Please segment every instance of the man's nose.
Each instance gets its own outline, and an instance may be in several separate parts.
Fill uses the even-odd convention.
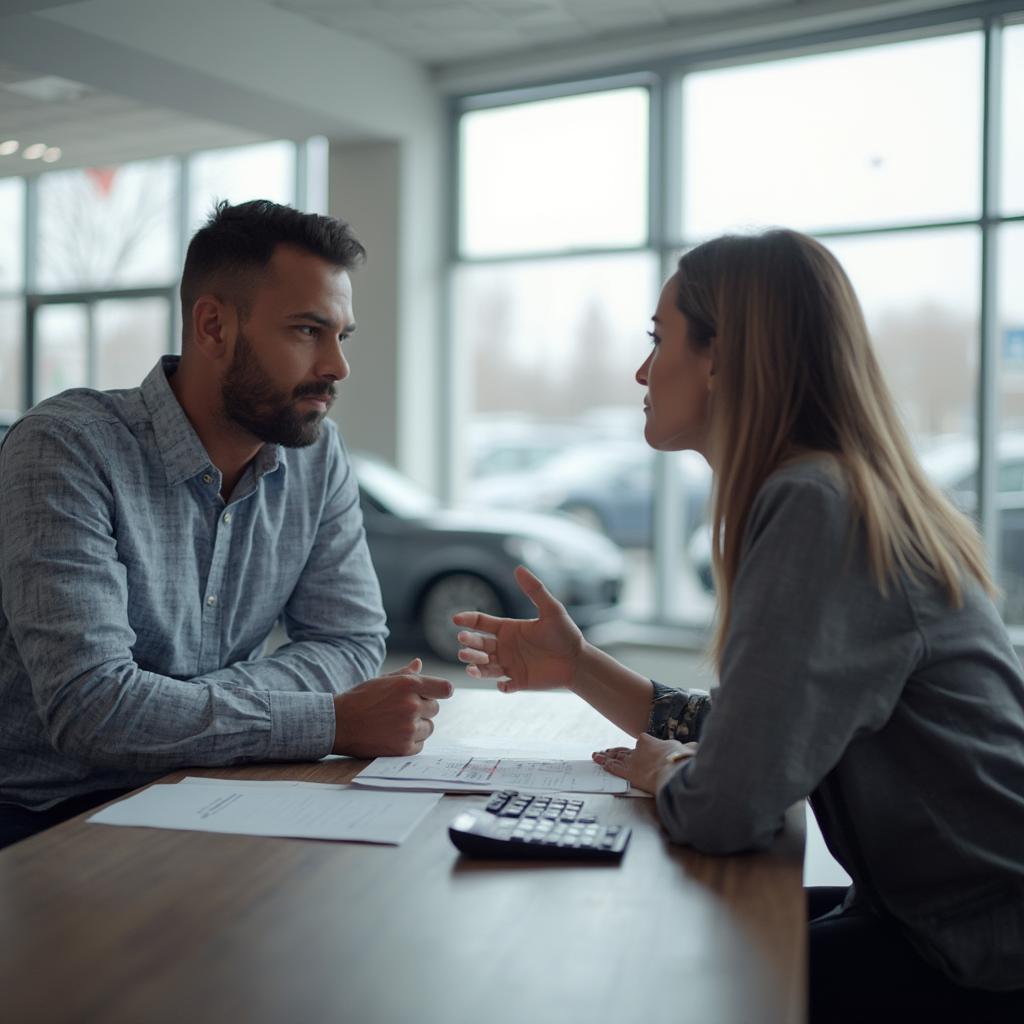
[[[350,375],[350,365],[340,345],[335,346],[320,368],[320,376],[329,377],[337,381],[344,381]]]

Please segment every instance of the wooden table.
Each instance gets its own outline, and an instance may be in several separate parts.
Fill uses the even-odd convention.
[[[448,840],[445,826],[459,808],[483,803],[482,796],[447,796],[402,847],[208,834],[86,824],[85,815],[0,852],[0,1018],[13,1024],[327,1024],[539,1024],[571,1022],[773,1024],[803,1021],[805,970],[804,905],[801,885],[802,811],[796,810],[774,849],[766,854],[711,858],[667,843],[658,828],[652,800],[588,796],[600,817],[632,826],[632,841],[620,866],[480,862],[461,857]],[[443,706],[436,737],[505,735],[514,740],[583,740],[597,747],[622,742],[623,734],[569,694],[514,695],[464,690]],[[358,760],[330,759],[314,764],[260,765],[198,773],[224,777],[346,781],[365,764]]]

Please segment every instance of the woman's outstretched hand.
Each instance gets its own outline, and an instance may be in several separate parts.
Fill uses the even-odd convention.
[[[538,618],[525,620],[498,617],[474,611],[463,611],[452,617],[455,624],[466,628],[457,634],[460,643],[459,660],[466,664],[466,672],[475,678],[498,678],[498,689],[507,693],[523,690],[544,690],[570,685],[576,672],[577,662],[584,645],[582,633],[569,616],[563,605],[552,596],[536,576],[522,565],[515,570],[516,582],[537,609]]]
[[[632,786],[654,794],[679,767],[682,762],[694,756],[699,745],[694,742],[684,744],[674,740],[657,739],[647,734],[640,734],[635,749],[618,747],[596,752],[592,755],[594,761],[611,774],[626,779]]]

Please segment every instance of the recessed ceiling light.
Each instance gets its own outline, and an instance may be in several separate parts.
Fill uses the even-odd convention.
[[[22,96],[39,101],[50,102],[71,102],[80,99],[89,93],[89,88],[81,83],[56,76],[43,76],[4,84],[5,88]]]
[[[23,152],[23,157],[28,160],[32,160],[41,158],[48,148],[45,143],[35,143],[26,147]]]
[[[58,147],[49,147],[44,151],[42,158],[43,162],[51,163],[59,160],[62,154],[62,150]]]
[[[11,155],[17,152],[19,148],[19,142],[12,139],[0,142],[0,156],[4,156]]]

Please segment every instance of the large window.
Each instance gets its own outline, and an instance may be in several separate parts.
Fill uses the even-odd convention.
[[[291,143],[279,141],[197,154],[190,162],[189,175],[189,235],[199,227],[217,201],[226,200],[234,204],[253,198],[262,198],[285,204],[293,204],[296,199],[296,169],[295,146]]]
[[[119,166],[49,171],[30,179],[0,178],[0,424],[8,422],[30,405],[69,387],[119,388],[137,385],[163,352],[176,351],[175,320],[176,285],[187,240],[218,198],[236,202],[259,197],[293,205],[304,194],[297,181],[297,144],[279,141],[194,154],[190,157],[138,161]],[[323,147],[305,143],[308,159],[325,159]],[[34,235],[27,239],[26,224],[34,224]]]
[[[649,613],[649,588],[640,583],[650,576],[654,488],[653,453],[642,443],[641,391],[633,376],[646,354],[644,327],[653,312],[660,280],[659,259],[648,246],[649,94],[645,87],[629,86],[469,112],[460,124],[460,248],[469,261],[456,272],[453,305],[454,346],[467,381],[455,391],[469,397],[461,413],[469,425],[460,494],[467,502],[568,515],[604,533],[629,551],[632,571],[624,602],[640,616]]]
[[[1010,454],[1024,435],[1024,259],[1024,27],[992,20],[945,31],[937,12],[916,38],[853,38],[827,52],[819,41],[777,43],[785,57],[731,58],[702,53],[692,66],[670,62],[629,72],[647,85],[558,87],[558,96],[524,92],[512,104],[493,97],[468,97],[458,118],[459,182],[451,335],[457,438],[463,438],[464,494],[505,505],[565,511],[605,532],[626,549],[631,570],[627,615],[705,622],[712,608],[708,530],[704,520],[711,474],[693,453],[655,457],[643,447],[634,371],[644,355],[643,335],[662,279],[670,274],[679,251],[717,233],[781,225],[812,232],[837,254],[858,291],[884,371],[927,470],[965,511],[977,516],[983,346],[980,326],[998,314],[1002,437],[999,450],[1000,563],[1008,621],[1024,623],[1024,440],[1018,464]],[[576,484],[583,477],[621,506],[638,495],[628,532]],[[985,172],[999,159],[1000,207],[983,210]],[[986,46],[1002,56],[1000,79],[985,93]],[[999,310],[983,308],[984,273],[998,277]],[[991,149],[983,136],[987,101],[998,111]],[[988,239],[1000,233],[996,259],[982,260]],[[1014,543],[1015,503],[1020,504],[1020,555]]]
[[[684,132],[685,232],[692,239],[739,227],[773,225],[809,230],[976,217],[980,211],[980,164],[982,36],[975,33],[778,61],[687,75],[684,88]]]
[[[1008,27],[1002,34],[1003,44],[1002,62],[1003,74],[1003,87],[1001,91],[1002,117],[1002,129],[1000,137],[1003,160],[1001,171],[1003,212],[1008,213],[1024,214],[1024,23]]]
[[[173,278],[177,271],[175,228],[176,164],[169,160],[132,163],[117,167],[59,171],[42,174],[38,180],[39,227],[35,281],[40,291],[65,292],[102,289],[163,282]]]
[[[470,112],[461,120],[461,250],[467,257],[643,245],[647,238],[648,94],[644,88],[628,88]]]

